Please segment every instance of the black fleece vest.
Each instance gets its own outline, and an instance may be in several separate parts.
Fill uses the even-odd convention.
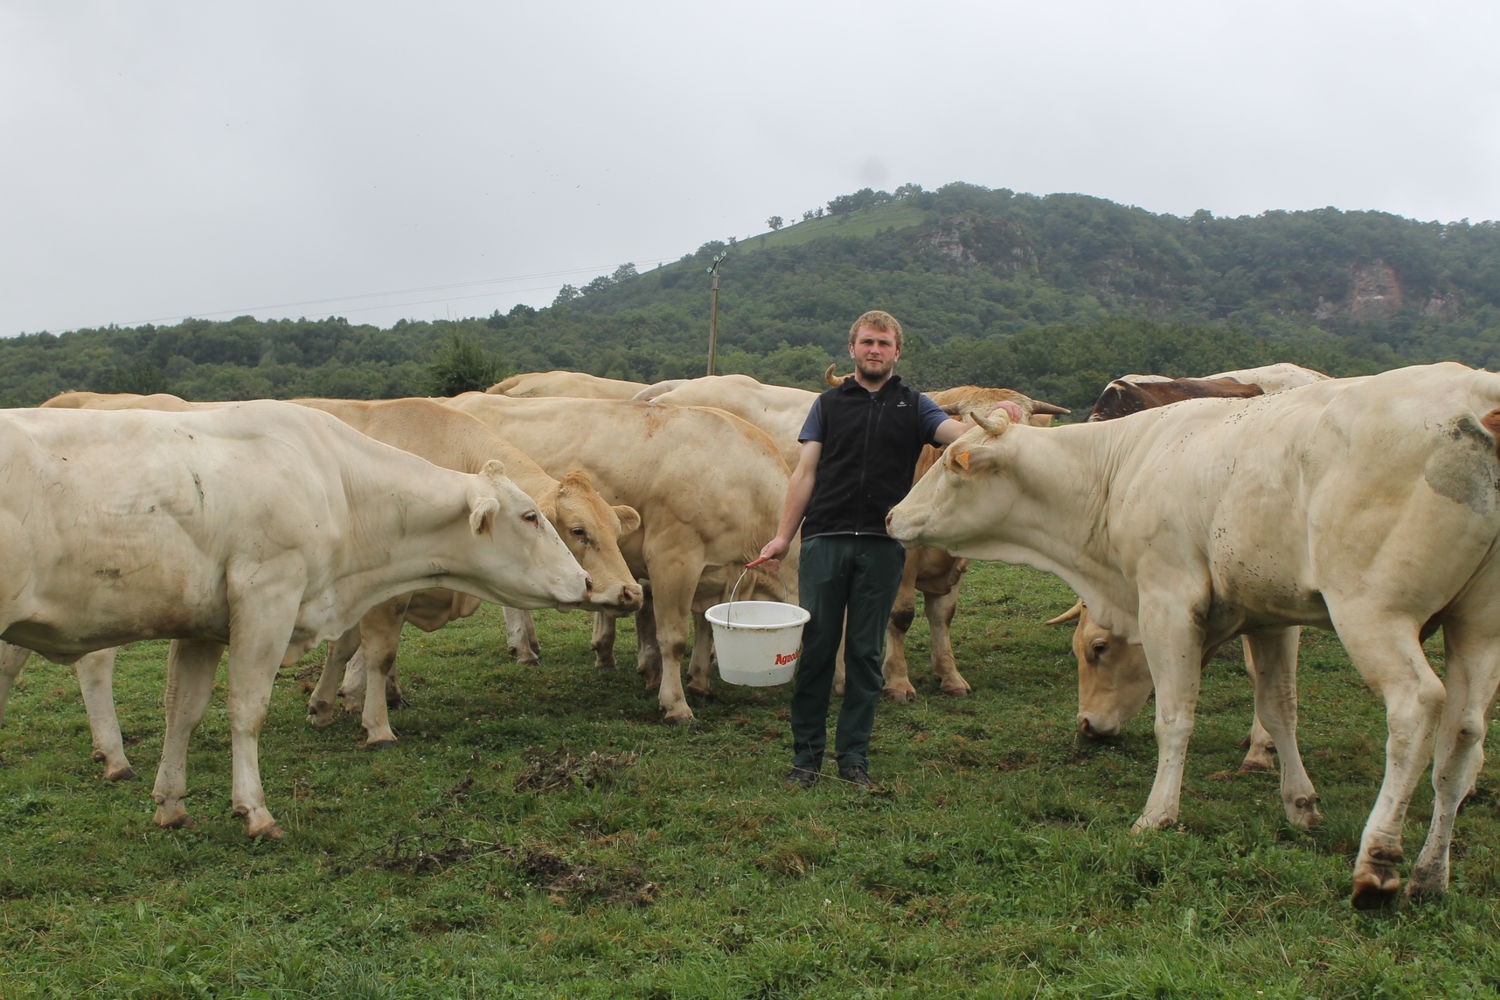
[[[821,394],[816,405],[820,406],[824,435],[813,493],[801,527],[803,538],[827,534],[869,534],[885,536],[885,515],[908,493],[918,459],[925,444],[918,415],[918,392],[903,385],[898,376],[892,376],[874,396],[851,378]]]

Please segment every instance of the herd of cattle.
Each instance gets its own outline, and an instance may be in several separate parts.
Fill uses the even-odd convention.
[[[188,402],[172,396],[66,392],[33,409],[0,411],[5,453],[0,514],[9,584],[0,609],[0,712],[29,651],[76,666],[96,752],[108,779],[130,776],[111,693],[115,646],[136,640],[169,638],[165,736],[153,794],[160,826],[185,824],[186,752],[227,647],[233,810],[251,836],[279,836],[260,782],[257,745],[277,670],[324,641],[329,650],[307,708],[315,725],[333,720],[339,696],[360,714],[370,745],[395,742],[388,715],[402,624],[432,630],[488,601],[505,606],[509,650],[528,664],[540,654],[529,608],[586,608],[596,613],[593,646],[599,666],[614,666],[614,618],[636,615],[637,667],[669,722],[692,720],[686,692],[707,693],[713,655],[704,618],[776,529],[800,426],[816,393],[730,374],[647,385],[570,372],[519,374],[483,391],[442,399]],[[889,530],[909,548],[905,578],[888,631],[885,692],[895,701],[914,698],[903,646],[920,591],[931,627],[932,671],[945,694],[967,694],[947,635],[969,558],[1029,564],[1062,577],[1081,600],[1053,622],[1075,621],[1080,734],[1110,737],[1156,693],[1157,775],[1136,830],[1174,824],[1203,660],[1226,639],[1242,636],[1257,707],[1245,768],[1280,765],[1283,807],[1290,823],[1309,830],[1321,819],[1297,746],[1295,673],[1300,627],[1332,627],[1387,711],[1385,779],[1362,836],[1352,890],[1356,906],[1382,905],[1397,896],[1406,805],[1429,763],[1436,795],[1430,829],[1407,890],[1421,896],[1446,891],[1453,818],[1480,770],[1487,713],[1500,677],[1500,375],[1446,363],[1342,380],[1286,364],[1188,379],[1130,375],[1109,384],[1085,422],[1048,427],[1065,410],[1003,388],[961,387],[929,395],[976,426],[944,451],[927,450],[910,495],[890,513]],[[796,549],[776,575],[752,570],[755,589],[781,601],[796,599]],[[1446,677],[1433,673],[1421,642],[1440,628],[1446,643]],[[996,402],[1017,401],[1028,421],[1013,425]]]

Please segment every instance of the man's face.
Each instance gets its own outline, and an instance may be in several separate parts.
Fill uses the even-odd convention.
[[[849,349],[858,375],[865,379],[876,381],[882,380],[891,373],[900,354],[894,333],[879,330],[870,326],[860,326],[856,332]]]

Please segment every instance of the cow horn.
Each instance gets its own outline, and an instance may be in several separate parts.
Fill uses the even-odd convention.
[[[1080,599],[1072,608],[1060,615],[1044,623],[1047,625],[1055,625],[1078,620],[1081,616],[1083,609],[1083,603]]]
[[[1043,401],[1031,400],[1032,413],[1036,414],[1055,415],[1066,415],[1071,413],[1071,409]]]
[[[981,412],[977,409],[971,411],[969,415],[979,427],[983,428],[989,435],[997,435],[1003,432],[1012,422],[1009,416],[1005,414],[1003,410],[994,410],[989,414]],[[999,413],[998,417],[991,414]]]

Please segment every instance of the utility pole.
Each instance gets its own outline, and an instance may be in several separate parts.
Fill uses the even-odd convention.
[[[707,375],[715,375],[716,362],[717,330],[717,313],[719,282],[719,266],[727,256],[727,250],[722,250],[712,258],[712,265],[706,270],[712,275],[711,286],[711,310],[709,348],[708,354]]]

